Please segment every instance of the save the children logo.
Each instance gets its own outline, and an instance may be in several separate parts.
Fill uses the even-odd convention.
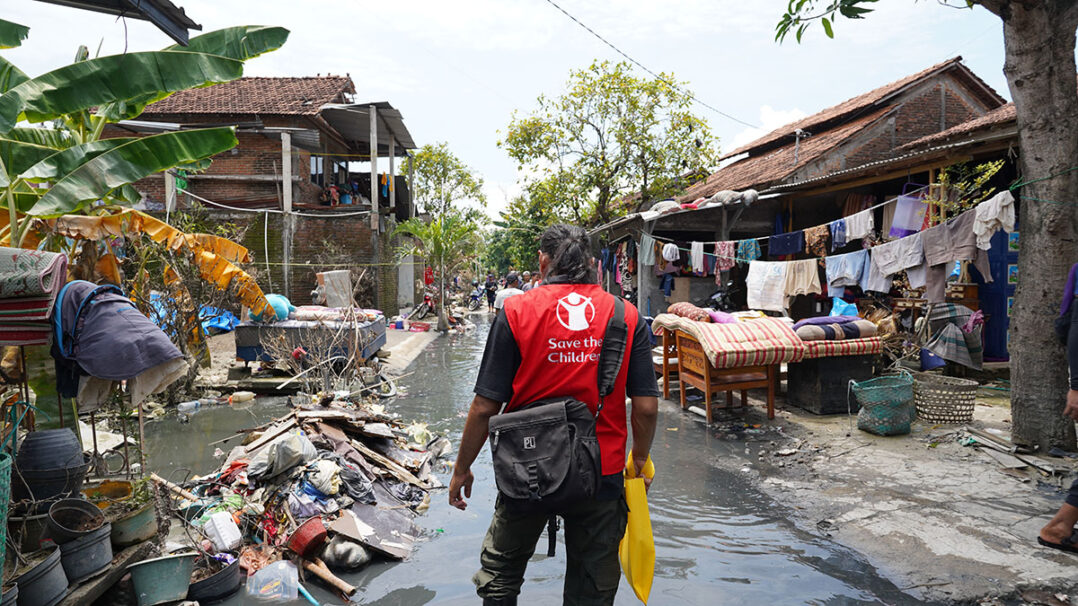
[[[595,316],[595,307],[591,298],[572,292],[557,300],[556,315],[559,322],[567,329],[573,331],[580,331],[588,329]]]

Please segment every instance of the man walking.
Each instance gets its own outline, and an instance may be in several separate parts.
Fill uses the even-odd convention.
[[[519,279],[516,273],[509,273],[506,278],[506,286],[498,292],[494,302],[495,313],[503,308],[505,300],[513,296],[524,294],[524,291],[520,289]]]
[[[569,605],[613,604],[620,578],[618,546],[626,528],[627,512],[623,491],[627,443],[626,416],[630,417],[633,437],[632,461],[641,470],[647,460],[655,429],[658,393],[645,323],[633,305],[624,303],[628,339],[613,391],[599,408],[598,361],[606,327],[616,308],[614,298],[600,289],[586,233],[578,226],[556,225],[547,229],[540,238],[539,264],[544,286],[507,300],[491,327],[449,490],[450,504],[464,510],[474,480],[470,468],[487,437],[490,419],[505,405],[506,413],[538,400],[570,397],[583,402],[596,417],[596,433],[601,453],[601,482],[595,498],[578,501],[557,512],[564,519],[567,562],[562,603]],[[523,583],[526,565],[547,522],[547,514],[523,513],[508,507],[500,494],[480,557],[481,568],[473,578],[485,606],[514,606]],[[626,415],[625,396],[631,398],[631,415]]]

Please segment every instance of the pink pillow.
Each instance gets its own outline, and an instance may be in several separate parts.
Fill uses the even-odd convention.
[[[707,312],[713,323],[718,323],[722,324],[729,323],[736,323],[737,319],[732,315],[725,312],[712,310]]]

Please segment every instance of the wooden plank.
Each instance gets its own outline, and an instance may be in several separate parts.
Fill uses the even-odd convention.
[[[996,461],[1003,469],[1019,469],[1028,467],[1028,464],[1016,457],[1005,453],[999,452],[989,448],[977,449],[983,454]]]
[[[376,452],[357,440],[351,440],[352,446],[364,456],[380,465],[400,480],[414,485],[424,489],[429,489],[430,485],[420,480],[409,471],[390,459]]]
[[[403,560],[411,555],[415,540],[419,532],[409,516],[400,509],[356,503],[352,508],[331,525],[330,529],[366,546],[377,552],[394,559]]]
[[[60,606],[91,604],[101,597],[117,583],[127,571],[127,566],[147,558],[152,548],[152,543],[148,541],[127,548],[114,557],[107,572],[86,580],[77,586],[60,602]]]
[[[248,454],[252,454],[257,450],[275,439],[283,435],[290,429],[297,427],[297,423],[295,417],[290,414],[287,422],[270,428],[260,437],[245,447]]]

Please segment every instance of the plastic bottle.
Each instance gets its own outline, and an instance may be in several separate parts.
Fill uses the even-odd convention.
[[[190,412],[200,408],[201,404],[200,400],[192,400],[190,401],[183,402],[177,405],[177,410],[181,412]]]
[[[253,400],[255,396],[254,392],[246,391],[237,391],[232,394],[229,398],[229,403],[231,404],[243,402]]]

